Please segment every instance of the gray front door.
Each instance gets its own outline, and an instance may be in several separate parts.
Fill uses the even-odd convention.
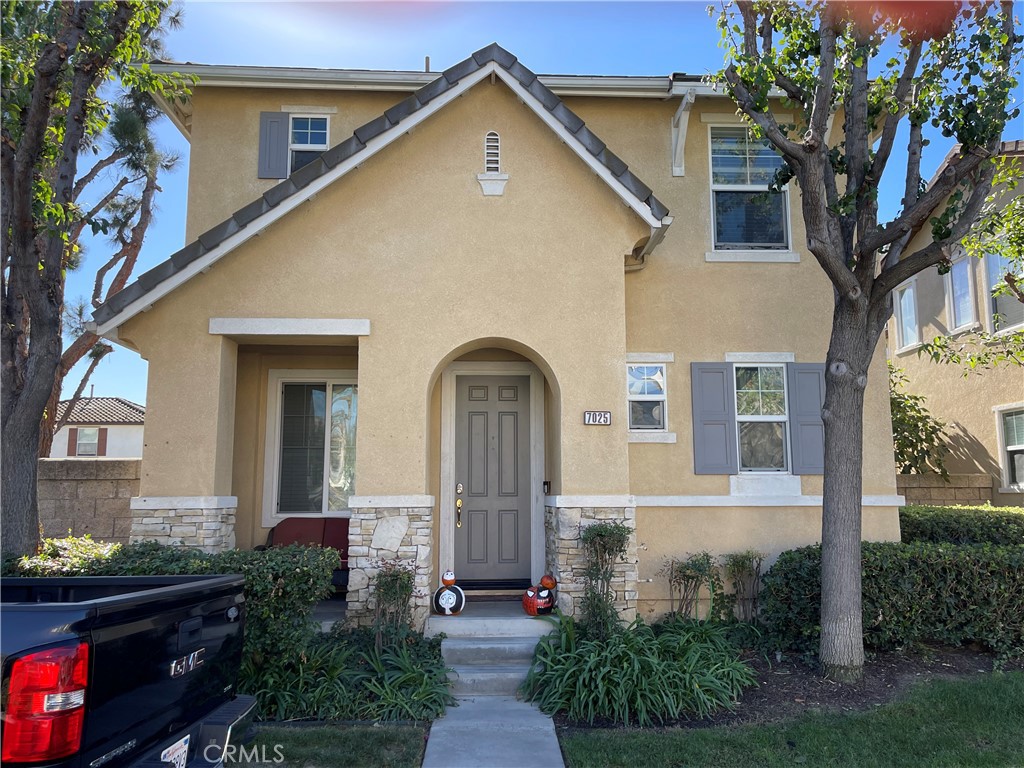
[[[455,484],[456,514],[454,567],[459,583],[521,581],[530,579],[530,523],[531,511],[530,444],[530,378],[526,376],[456,376]]]

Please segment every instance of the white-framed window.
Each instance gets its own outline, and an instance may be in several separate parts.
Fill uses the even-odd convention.
[[[897,351],[909,348],[920,343],[920,332],[917,313],[916,296],[916,281],[912,280],[898,287],[894,293],[894,312],[896,323]]]
[[[718,251],[790,251],[790,236],[788,190],[767,192],[768,185],[784,161],[768,144],[753,137],[746,127],[710,126],[710,152],[713,235],[713,250]]]
[[[79,427],[77,430],[76,455],[80,457],[98,456],[99,440],[99,427]]]
[[[961,256],[953,261],[950,269],[945,276],[945,281],[947,304],[947,323],[950,333],[968,329],[976,322],[974,306],[973,283],[971,272],[971,262],[967,256]]]
[[[1005,277],[1011,270],[1011,265],[1009,259],[998,254],[987,254],[985,258],[988,281],[988,288],[987,313],[992,332],[1006,332],[1020,330],[1024,325],[1024,305],[1012,294],[1004,291],[1000,296],[992,295],[997,288],[1004,284]]]
[[[1024,403],[1016,403],[1011,405],[997,406],[994,409],[997,421],[997,434],[999,446],[999,457],[1002,474],[1003,489],[1014,491],[1024,490]]]
[[[628,363],[627,369],[628,428],[632,431],[649,432],[666,432],[668,423],[667,414],[666,367],[664,363]]]
[[[788,473],[790,468],[788,444],[788,418],[786,388],[786,366],[782,364],[736,364],[734,368],[735,380],[737,439],[740,472],[771,472]]]
[[[289,115],[289,173],[293,173],[309,163],[328,148],[329,132],[329,117],[325,115]]]
[[[271,525],[287,516],[344,515],[348,513],[348,499],[354,493],[357,415],[356,373],[352,371],[311,371],[274,369],[270,371],[268,382],[268,401],[264,486],[264,524]]]

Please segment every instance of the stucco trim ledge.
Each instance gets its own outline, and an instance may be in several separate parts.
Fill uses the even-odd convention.
[[[630,495],[554,495],[545,497],[545,505],[549,507],[572,508],[607,508],[616,507],[623,508],[636,506],[634,496]]]
[[[700,496],[645,496],[637,495],[635,499],[635,507],[728,507],[733,508],[756,507],[820,507],[823,502],[821,496],[804,495],[794,496],[760,496],[722,495]],[[862,497],[862,507],[883,507],[902,506],[907,503],[903,495],[867,495]]]
[[[395,495],[385,496],[353,496],[348,499],[348,506],[353,509],[380,508],[431,508],[435,506],[435,497],[431,495]]]
[[[157,497],[133,497],[130,501],[130,509],[136,510],[193,509],[213,509],[238,508],[238,499],[234,496],[203,496],[187,497],[183,496]]]
[[[368,336],[370,332],[370,319],[300,318],[215,318],[209,320],[209,334],[214,335],[241,336],[251,335],[256,336]]]

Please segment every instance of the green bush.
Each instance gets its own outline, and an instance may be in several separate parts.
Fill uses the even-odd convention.
[[[586,559],[584,571],[584,588],[581,604],[581,631],[590,638],[601,639],[621,631],[621,623],[614,605],[614,592],[611,585],[613,579],[615,564],[625,555],[632,529],[623,523],[603,521],[591,524],[582,529],[580,538]]]
[[[863,624],[865,645],[884,650],[926,641],[955,645],[971,642],[982,643],[1004,656],[1024,653],[1024,546],[1008,547],[881,543],[864,543],[862,556]],[[816,651],[820,634],[820,546],[785,551],[763,579],[761,618],[765,625],[767,642],[779,648],[810,652]]]
[[[921,542],[963,544],[1024,545],[1024,508],[1018,507],[967,506],[940,506],[913,505],[900,508],[901,539],[905,543]]]
[[[565,712],[571,719],[591,723],[600,718],[624,725],[633,724],[645,726],[669,722],[685,717],[706,717],[723,708],[730,709],[744,686],[754,683],[753,672],[739,660],[739,651],[730,643],[722,626],[679,618],[651,628],[638,619],[623,631],[600,640],[580,638],[572,618],[557,613],[558,631],[539,641],[534,664],[522,689],[526,698],[536,702],[544,713]]]

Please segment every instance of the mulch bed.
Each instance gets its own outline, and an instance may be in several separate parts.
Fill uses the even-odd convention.
[[[926,646],[910,651],[871,654],[866,662],[863,682],[853,685],[845,685],[822,677],[816,668],[799,659],[784,655],[780,660],[751,655],[745,659],[757,673],[757,686],[746,689],[733,712],[725,711],[705,720],[684,720],[672,726],[686,728],[705,728],[729,725],[769,723],[792,718],[807,712],[846,712],[870,709],[893,701],[912,685],[932,679],[967,679],[992,672],[996,656],[978,647],[947,648]],[[555,722],[558,728],[587,728],[587,724],[568,720],[562,715],[556,715]],[[1003,670],[1024,670],[1024,660],[1013,660],[1002,665]],[[620,727],[610,722],[595,722],[594,727]]]

